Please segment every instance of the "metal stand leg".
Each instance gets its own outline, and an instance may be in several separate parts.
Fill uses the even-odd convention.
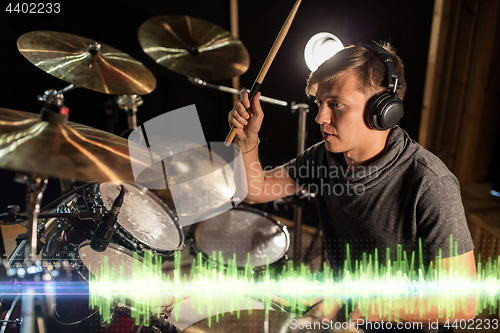
[[[302,233],[301,235],[302,223],[303,211],[303,207],[301,207],[299,202],[294,208],[294,221],[295,225],[294,230],[294,246],[293,257],[294,263],[299,264],[302,262],[301,253]]]
[[[301,233],[303,216],[303,207],[298,203],[294,209],[294,220],[295,224],[294,245],[293,257],[295,265],[299,265],[302,261],[301,254],[302,235]],[[299,114],[298,135],[298,139],[297,154],[301,154],[305,148],[305,142],[307,134],[306,127],[306,116],[309,111],[309,104],[295,104],[295,102],[292,102],[292,114],[297,110]]]
[[[18,177],[17,181],[21,180],[27,184],[27,188],[26,207],[28,215],[27,225],[28,229],[28,235],[25,249],[24,266],[27,268],[33,265],[37,258],[38,214],[40,213],[40,209],[43,193],[47,185],[48,181],[47,177],[43,177],[35,175]],[[38,318],[35,312],[36,292],[35,287],[29,286],[23,291],[21,313],[23,318],[20,333],[32,333],[36,332],[36,326],[38,320],[38,327],[43,330],[45,326],[43,322],[44,318]]]
[[[25,262],[33,261],[37,259],[36,255],[37,251],[38,215],[40,213],[40,209],[43,193],[49,180],[45,177],[37,176],[31,176],[23,177],[27,185],[27,199],[26,208],[28,216],[27,226],[28,230],[27,246],[25,249]]]

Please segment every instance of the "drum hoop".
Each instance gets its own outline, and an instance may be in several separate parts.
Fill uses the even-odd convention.
[[[83,265],[90,275],[91,274],[92,274],[84,263],[80,256],[80,250],[81,248],[86,246],[90,246],[90,244],[91,240],[85,240],[76,247],[75,254],[76,254],[75,261],[79,261],[79,264]],[[126,254],[131,257],[133,257],[134,252],[118,244],[114,243],[109,243],[107,246]],[[138,253],[137,259],[142,263],[144,262],[143,256]],[[85,282],[89,282],[84,276],[80,274],[80,275]]]
[[[125,183],[125,184],[136,188],[152,199],[158,204],[165,210],[172,220],[179,234],[179,243],[177,247],[173,249],[169,250],[159,250],[152,247],[142,241],[140,241],[135,237],[128,231],[117,221],[116,224],[118,226],[117,233],[122,237],[129,241],[133,242],[136,240],[143,245],[144,249],[137,249],[137,252],[142,252],[150,250],[157,254],[167,256],[172,252],[180,250],[184,247],[185,243],[185,236],[182,228],[178,219],[174,214],[172,210],[158,197],[151,191],[144,186],[134,183]],[[94,183],[98,185],[96,191],[103,207],[107,212],[107,209],[102,199],[100,189],[101,189],[100,185],[106,183]]]
[[[285,236],[286,243],[284,252],[281,258],[274,262],[269,265],[276,265],[288,259],[287,256],[290,244],[290,238],[289,233],[287,227],[278,220],[273,217],[268,213],[251,207],[245,207],[237,206],[230,209],[233,210],[246,211],[258,214],[266,218],[277,225],[281,230]],[[198,241],[197,241],[200,231],[199,227],[209,219],[205,219],[199,223],[195,226],[191,236],[192,242],[192,246],[196,253],[201,253],[204,259],[207,260],[210,256],[204,252],[198,244]],[[261,271],[267,266],[263,265],[264,266],[256,266],[252,268],[256,271]],[[227,264],[223,265],[227,267]]]

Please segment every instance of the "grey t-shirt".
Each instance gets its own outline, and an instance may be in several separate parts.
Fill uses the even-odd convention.
[[[474,248],[466,220],[458,181],[440,159],[413,141],[404,130],[396,126],[390,134],[383,156],[369,165],[360,168],[354,173],[348,170],[343,153],[332,153],[326,150],[325,143],[321,142],[313,146],[285,165],[288,174],[300,185],[315,195],[327,251],[331,267],[339,272],[349,264],[354,268],[355,260],[362,261],[364,253],[374,256],[376,248],[379,261],[385,262],[388,251],[392,261],[398,258],[398,244],[402,256],[405,250],[409,260],[414,250],[418,261],[420,239],[423,252],[423,260],[416,265],[428,265],[430,259],[436,258],[440,253],[442,257],[448,257],[469,252]],[[346,262],[347,256],[348,245],[350,262]]]

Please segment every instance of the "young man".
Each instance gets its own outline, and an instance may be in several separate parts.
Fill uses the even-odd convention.
[[[294,194],[302,187],[315,194],[326,246],[331,267],[338,272],[346,266],[346,259],[350,257],[352,268],[356,259],[361,262],[364,254],[374,256],[377,250],[379,260],[385,261],[387,250],[392,261],[396,259],[398,250],[410,258],[412,252],[418,255],[421,246],[425,267],[440,267],[445,270],[458,265],[467,277],[474,279],[476,274],[472,242],[462,205],[458,180],[438,158],[410,139],[407,133],[396,125],[402,115],[402,102],[406,89],[402,62],[388,44],[382,46],[361,44],[345,48],[321,65],[308,79],[306,93],[315,98],[319,108],[316,118],[324,140],[308,149],[289,163],[263,173],[258,157],[258,135],[264,115],[257,94],[251,104],[245,92],[229,114],[229,123],[237,128],[237,142],[243,154],[248,186],[247,202],[266,202]],[[399,320],[428,323],[428,319],[437,320],[441,323],[456,319],[469,319],[475,317],[475,299],[472,295],[456,312],[443,310],[423,299],[398,312]],[[363,318],[369,321],[388,320],[387,314],[374,305],[364,317],[358,309],[351,314],[352,318]],[[387,97],[389,101],[385,110],[377,109],[378,103]],[[334,306],[327,317],[334,317],[340,306]],[[321,312],[324,308],[321,302],[317,307]],[[427,309],[423,314],[418,309]]]

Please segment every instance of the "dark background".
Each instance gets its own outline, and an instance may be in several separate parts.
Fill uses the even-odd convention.
[[[157,87],[152,93],[143,96],[144,102],[137,115],[139,124],[166,112],[192,104],[196,105],[207,141],[223,141],[228,132],[227,115],[232,106],[232,95],[207,88],[193,86],[186,78],[157,64],[143,52],[137,39],[137,31],[141,23],[154,16],[166,14],[182,14],[200,18],[230,30],[229,1],[209,0],[146,0],[142,1],[122,0],[80,0],[61,2],[61,14],[33,14],[9,13],[4,10],[10,2],[2,0],[0,8],[0,107],[37,113],[42,105],[35,97],[50,88],[61,89],[69,84],[50,75],[37,68],[22,56],[17,49],[16,40],[24,33],[37,30],[53,30],[87,37],[114,47],[136,58],[152,71],[157,80]],[[340,1],[322,0],[303,0],[291,28],[260,89],[263,95],[290,102],[309,103],[311,112],[307,116],[307,147],[322,139],[314,119],[317,109],[304,93],[305,82],[309,72],[303,57],[304,47],[310,37],[323,31],[335,34],[346,45],[360,42],[389,41],[394,45],[405,64],[408,90],[405,100],[405,116],[400,125],[417,141],[433,6],[433,0],[405,1],[395,0],[385,1],[363,0]],[[239,38],[249,51],[251,61],[249,70],[241,76],[241,86],[250,88],[295,0],[256,0],[239,2]],[[262,166],[278,166],[296,155],[298,115],[291,113],[290,107],[285,107],[263,104],[266,115],[260,135],[261,143],[260,149]],[[77,89],[65,95],[71,121],[110,131],[103,104],[115,97],[83,89]],[[24,208],[25,185],[14,183],[12,171],[0,170],[0,212],[5,212],[7,204],[17,204]],[[58,197],[58,182],[51,179],[43,200],[45,204]],[[113,133],[119,134],[127,128],[126,115],[121,111]],[[212,83],[230,86],[229,80]]]

